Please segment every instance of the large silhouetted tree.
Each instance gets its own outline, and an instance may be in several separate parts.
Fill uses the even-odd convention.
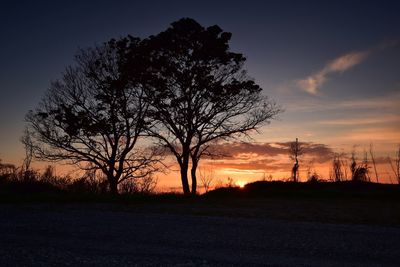
[[[147,62],[144,73],[146,77],[145,93],[150,105],[150,114],[154,123],[150,129],[151,135],[159,139],[173,153],[179,165],[184,194],[196,193],[197,184],[196,171],[201,157],[207,152],[211,143],[244,135],[266,124],[281,111],[274,102],[261,95],[262,90],[246,73],[243,67],[246,58],[241,54],[230,51],[229,43],[232,33],[224,32],[218,25],[205,28],[192,19],[182,19],[173,23],[167,30],[149,38],[143,41],[138,52],[136,46],[133,52],[133,73],[137,73],[137,54],[146,55]],[[191,166],[191,191],[188,179],[188,171]]]
[[[128,46],[132,47],[137,45],[141,40],[130,37],[128,41],[111,41],[107,44],[90,49],[80,51],[76,57],[76,65],[67,68],[61,79],[52,83],[49,89],[36,110],[29,112],[26,117],[31,135],[35,157],[42,159],[54,161],[66,161],[84,168],[88,166],[102,171],[107,178],[112,193],[118,193],[118,184],[125,180],[145,177],[155,170],[153,165],[157,159],[153,150],[144,148],[139,142],[149,121],[147,116],[148,104],[144,100],[144,92],[141,84],[131,77],[127,80],[121,71],[120,66],[125,59]]]

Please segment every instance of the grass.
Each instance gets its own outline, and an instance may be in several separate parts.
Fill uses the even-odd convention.
[[[69,192],[44,184],[15,184],[2,182],[0,186],[0,203],[11,205],[29,205],[43,204],[54,207],[68,205],[78,208],[90,208],[94,209],[103,208],[119,211],[146,213],[162,213],[201,216],[222,216],[252,218],[263,218],[300,221],[313,221],[329,223],[344,223],[400,226],[400,187],[396,185],[345,182],[337,183],[301,183],[279,182],[257,182],[249,184],[242,188],[232,187],[220,188],[199,196],[185,196],[173,193],[163,194],[135,194],[114,196],[107,194],[99,194],[80,192]]]

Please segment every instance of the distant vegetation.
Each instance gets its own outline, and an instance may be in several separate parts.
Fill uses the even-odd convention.
[[[233,197],[238,196],[245,197],[281,195],[283,197],[305,195],[331,195],[335,192],[342,196],[348,196],[366,193],[375,196],[388,194],[393,196],[393,190],[399,191],[397,185],[386,185],[372,182],[370,176],[370,162],[364,157],[363,161],[358,161],[353,150],[350,158],[342,154],[333,153],[331,172],[329,177],[321,177],[311,166],[307,171],[307,181],[301,183],[294,180],[292,176],[280,181],[273,181],[273,176],[265,176],[260,181],[246,184],[237,182],[229,176],[226,182],[216,179],[214,169],[199,169],[200,184],[203,188],[206,196],[228,196]],[[102,172],[93,168],[80,173],[76,178],[68,175],[56,175],[53,167],[49,165],[41,172],[31,168],[31,152],[28,145],[26,151],[26,157],[20,167],[0,161],[0,194],[4,195],[17,194],[28,195],[45,193],[54,195],[61,194],[78,194],[98,196],[105,196],[111,193],[108,181]],[[119,193],[123,195],[152,195],[156,194],[157,178],[152,175],[135,179],[127,179],[119,184]],[[400,184],[400,146],[394,158],[387,157],[397,184]],[[298,162],[289,149],[289,156]]]
[[[17,168],[12,164],[0,164],[0,196],[9,196],[26,197],[43,194],[41,195],[56,197],[57,195],[74,194],[82,195],[105,196],[110,194],[108,183],[105,177],[93,170],[86,171],[81,177],[60,176],[55,174],[53,167],[48,166],[42,173],[31,169],[25,170],[21,168]],[[153,193],[158,181],[150,175],[144,179],[140,179],[137,181],[127,180],[120,184],[120,192],[125,195],[140,194],[148,194]]]
[[[231,177],[226,184],[218,184],[212,190],[208,187],[203,196],[207,197],[228,198],[280,197],[284,198],[289,197],[362,197],[395,198],[400,200],[400,194],[399,185],[383,184],[372,183],[366,180],[359,179],[355,171],[354,179],[347,181],[324,181],[314,174],[309,178],[307,182],[293,182],[290,178],[286,181],[259,181],[247,184],[239,187]],[[17,197],[28,198],[37,195],[44,195],[48,201],[54,197],[61,196],[67,197],[75,195],[88,196],[100,199],[105,196],[111,196],[106,178],[100,174],[93,170],[87,171],[79,178],[73,178],[69,176],[55,176],[54,169],[49,165],[42,173],[31,169],[25,171],[10,164],[2,164],[0,160],[0,200],[5,197]],[[155,191],[157,180],[150,176],[146,179],[128,180],[120,184],[120,195],[127,196],[141,195],[156,196],[160,194]],[[210,182],[209,178],[204,178],[205,174],[201,173],[200,177],[207,180],[206,183],[209,187]]]
[[[266,197],[280,197],[284,198],[291,197],[302,197],[343,198],[369,197],[384,198],[395,198],[400,200],[400,191],[399,185],[380,184],[358,181],[326,182],[319,182],[317,183],[312,181],[303,183],[294,182],[274,181],[270,182],[264,181],[258,181],[256,182],[246,184],[243,188],[235,186],[218,188],[207,193],[205,195],[209,197],[236,197],[243,198]]]

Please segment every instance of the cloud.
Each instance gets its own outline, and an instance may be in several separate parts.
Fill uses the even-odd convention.
[[[400,121],[400,115],[388,114],[383,114],[382,116],[378,117],[356,117],[340,119],[335,119],[319,121],[318,123],[323,125],[342,126],[348,126],[369,125],[385,124],[392,123],[399,123]]]
[[[323,71],[323,74],[328,74],[332,72],[343,72],[359,64],[367,58],[370,53],[369,51],[362,51],[360,52],[355,52],[349,53],[338,58],[334,60],[327,65]]]
[[[365,51],[361,51],[351,52],[341,56],[327,63],[324,68],[313,74],[309,76],[304,79],[297,81],[297,85],[303,90],[313,95],[317,94],[321,86],[326,82],[329,75],[333,73],[342,73],[348,70],[361,63],[370,55],[371,51],[366,49]]]
[[[214,145],[211,149],[211,153],[215,155],[214,151],[218,151],[218,154],[225,158],[230,159],[228,158],[243,159],[252,158],[256,156],[271,156],[271,157],[282,154],[287,154],[287,148],[283,147],[277,146],[273,143],[256,143],[236,142],[231,143],[225,143]]]
[[[381,50],[385,50],[385,49],[397,47],[400,43],[400,39],[386,39],[388,40],[384,40],[377,45],[376,49]]]
[[[293,101],[286,103],[286,111],[295,112],[317,112],[333,110],[354,111],[363,111],[362,116],[365,116],[364,110],[371,110],[375,113],[377,109],[382,110],[390,110],[398,113],[398,108],[400,105],[400,85],[385,90],[395,91],[384,96],[374,97],[358,97],[350,99],[344,100],[330,100],[314,99],[310,102],[309,98],[297,99]]]
[[[333,151],[330,147],[324,144],[318,144],[310,142],[299,142],[302,148],[303,154],[309,158],[314,158],[315,162],[322,163],[329,161],[331,159],[334,152]],[[279,145],[286,147],[286,152],[287,150],[288,152],[292,142],[287,142],[283,143],[276,143]]]
[[[345,142],[360,143],[369,143],[373,141],[375,142],[390,143],[395,144],[399,142],[400,138],[400,125],[393,125],[386,127],[373,127],[369,128],[355,129],[346,134],[341,135],[337,140],[342,142],[347,141]]]
[[[256,143],[235,142],[231,143],[227,143],[215,145],[212,147],[212,151],[217,151],[221,156],[219,159],[239,161],[247,161],[246,164],[257,161],[259,164],[261,159],[266,159],[261,163],[263,164],[267,162],[274,164],[274,159],[281,156],[288,157],[290,147],[292,142],[263,143]],[[318,144],[310,142],[300,142],[300,145],[303,147],[304,155],[308,157],[315,157],[316,161],[322,163],[331,159],[333,151],[330,147],[324,144]]]
[[[222,169],[233,171],[243,171],[258,172],[262,172],[269,171],[267,172],[282,171],[286,171],[291,169],[292,163],[286,162],[277,161],[273,160],[262,159],[258,160],[251,160],[244,162],[233,160],[222,161],[216,162],[212,164],[213,168]]]

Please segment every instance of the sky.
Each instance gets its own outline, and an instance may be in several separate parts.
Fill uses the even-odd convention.
[[[19,165],[23,158],[23,146],[18,142],[24,128],[24,117],[28,110],[35,108],[52,80],[59,78],[65,67],[73,63],[73,56],[78,48],[88,47],[129,34],[135,36],[144,37],[164,31],[170,23],[184,17],[193,18],[204,26],[218,25],[224,30],[232,33],[231,50],[245,54],[247,59],[246,66],[248,72],[263,89],[263,93],[277,101],[286,111],[245,144],[238,142],[222,148],[230,152],[230,157],[215,160],[204,160],[202,168],[215,172],[222,180],[232,176],[238,182],[255,180],[270,174],[277,178],[286,178],[291,163],[287,155],[287,144],[297,138],[310,149],[303,157],[301,167],[304,179],[306,170],[313,169],[327,177],[332,153],[349,153],[353,150],[358,151],[359,159],[372,142],[382,176],[386,175],[385,182],[390,182],[390,169],[385,160],[388,156],[393,156],[400,141],[400,15],[400,4],[396,1],[190,1],[12,1],[5,0],[0,10],[0,157],[3,161]],[[179,186],[178,174],[172,171],[160,182],[166,186]]]

